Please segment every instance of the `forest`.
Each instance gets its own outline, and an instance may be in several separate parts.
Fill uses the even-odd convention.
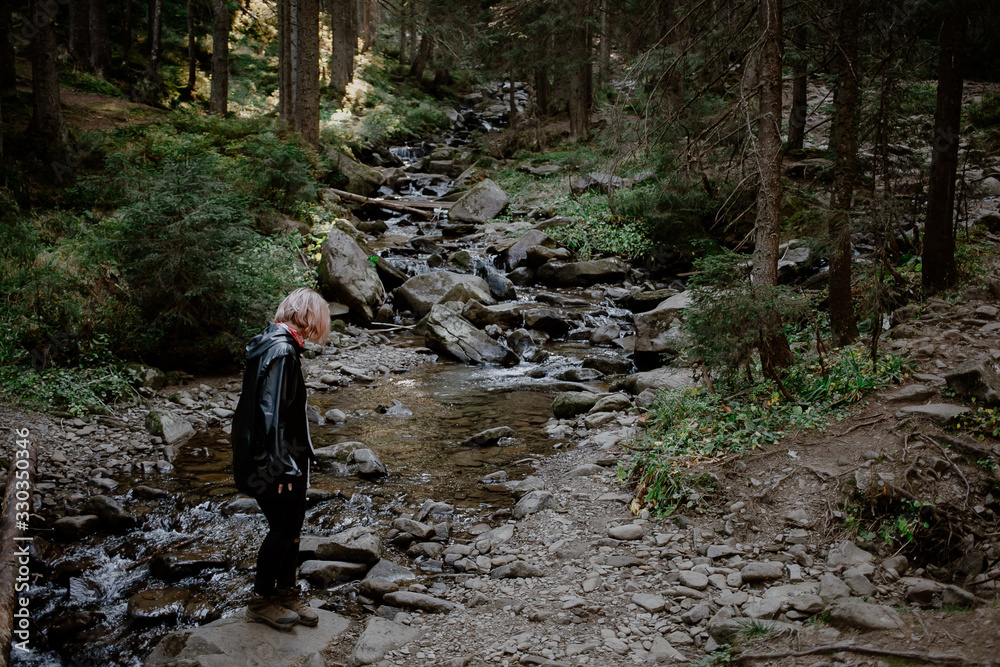
[[[913,608],[969,611],[996,623],[1000,405],[1000,4],[987,0],[648,0],[6,0],[0,8],[0,409],[5,429],[48,433],[31,454],[39,602],[37,659],[11,654],[12,581],[0,572],[0,664],[66,664],[75,649],[97,664],[160,664],[166,633],[226,619],[247,573],[235,551],[219,561],[244,511],[223,466],[245,347],[292,288],[314,287],[331,303],[333,338],[306,353],[313,439],[327,451],[310,505],[318,539],[336,538],[356,511],[386,545],[372,557],[409,559],[422,578],[410,587],[473,608],[479,588],[435,590],[434,578],[491,577],[530,556],[462,531],[478,523],[547,521],[546,509],[589,516],[598,480],[628,497],[593,549],[638,545],[621,558],[661,559],[667,601],[647,604],[638,560],[620,581],[591,562],[602,583],[564,612],[604,641],[576,654],[554,628],[509,647],[501,618],[474,650],[440,624],[423,629],[500,664],[629,664],[646,659],[708,665],[772,659],[812,665],[797,645],[766,657],[770,633],[807,628],[814,653],[854,650],[822,637],[823,626],[881,631],[867,655],[943,664],[990,664],[989,645],[942,614],[929,631]],[[442,610],[398,600],[356,571],[331,573],[317,565],[307,579],[327,610],[359,620],[381,604],[419,615]],[[449,664],[388,649],[369,663],[331,635],[324,664]],[[14,435],[0,445],[0,463],[11,474],[0,537],[10,543],[15,469]],[[132,601],[164,583],[188,592],[143,617]],[[888,636],[904,626],[923,636],[964,636],[938,653]],[[887,609],[878,624],[846,620],[842,598]],[[201,561],[187,570],[158,562],[193,542]],[[734,585],[731,574],[777,562],[790,569]],[[413,420],[420,445],[395,442],[394,418]],[[638,630],[592,625],[638,607]],[[761,612],[778,584],[798,585],[778,610]],[[520,602],[510,617],[563,624]],[[382,509],[431,529],[423,536],[382,516]],[[140,578],[110,577],[129,559]],[[196,508],[211,506],[227,518],[203,520]],[[850,590],[828,596],[829,575]],[[443,503],[449,527],[432,534]],[[497,600],[519,597],[507,590],[482,590]],[[800,592],[821,602],[796,606]]]

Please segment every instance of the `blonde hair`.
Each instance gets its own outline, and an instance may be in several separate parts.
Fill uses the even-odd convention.
[[[307,288],[298,288],[292,292],[281,302],[274,316],[276,322],[281,321],[294,326],[304,337],[322,345],[326,344],[330,331],[331,317],[328,303],[318,292]]]

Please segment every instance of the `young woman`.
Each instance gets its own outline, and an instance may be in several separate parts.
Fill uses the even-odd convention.
[[[301,368],[300,355],[306,338],[324,345],[331,329],[328,303],[316,291],[300,288],[289,294],[277,309],[275,320],[249,342],[246,348],[247,365],[240,398],[232,425],[233,469],[237,488],[256,499],[270,527],[258,553],[255,582],[247,617],[282,630],[290,630],[296,624],[314,626],[318,624],[318,615],[301,601],[296,583],[300,532],[304,521],[306,491],[309,484],[309,463],[314,458],[306,413],[306,390]]]

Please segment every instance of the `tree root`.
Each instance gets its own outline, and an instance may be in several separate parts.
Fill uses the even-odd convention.
[[[775,659],[791,657],[801,657],[823,653],[831,653],[845,651],[868,655],[892,657],[911,660],[918,660],[926,663],[946,665],[987,665],[992,663],[973,662],[961,656],[946,654],[933,654],[905,651],[896,651],[870,646],[855,645],[847,643],[840,643],[815,647],[807,650],[772,653],[742,654],[736,658],[737,662]]]

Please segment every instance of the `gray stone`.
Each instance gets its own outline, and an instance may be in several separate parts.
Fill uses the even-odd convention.
[[[102,525],[113,530],[125,529],[135,525],[135,518],[128,514],[118,501],[102,495],[97,495],[88,497],[83,503],[81,508],[84,513],[97,515],[100,519]]]
[[[632,406],[630,399],[622,394],[613,394],[602,398],[589,410],[590,413],[609,412],[621,412],[628,411]]]
[[[359,579],[365,576],[369,568],[368,564],[325,560],[306,560],[300,567],[299,576],[305,579],[317,587],[325,588],[337,583]]]
[[[393,522],[392,526],[401,532],[409,534],[418,539],[423,540],[428,539],[435,534],[434,526],[403,517],[399,517]]]
[[[565,478],[572,478],[596,475],[604,472],[605,468],[596,464],[583,464],[576,467],[566,473]]]
[[[391,561],[383,559],[378,562],[367,574],[367,578],[379,578],[399,585],[415,581],[417,577],[412,571]]]
[[[828,567],[845,566],[849,567],[864,564],[871,563],[875,557],[872,554],[856,546],[853,542],[847,541],[842,541],[830,549],[827,560]]]
[[[590,392],[565,392],[560,394],[553,400],[552,407],[554,416],[561,419],[570,418],[587,412],[596,404],[599,399],[598,395]]]
[[[641,539],[646,533],[645,529],[639,525],[631,523],[618,526],[614,526],[608,529],[608,536],[614,539],[630,541]]]
[[[904,624],[898,613],[891,608],[880,605],[870,604],[855,598],[848,598],[837,603],[830,609],[830,621],[832,625],[855,628],[862,630],[895,630],[904,628]]]
[[[637,395],[650,390],[670,390],[688,387],[694,385],[691,370],[666,367],[662,367],[653,370],[637,373],[629,376],[622,381],[622,388],[633,395]]]
[[[842,580],[832,573],[824,573],[820,578],[820,584],[818,594],[821,598],[828,603],[834,600],[842,598],[850,597],[851,592],[848,586]]]
[[[328,153],[331,169],[339,172],[349,181],[340,188],[345,191],[364,196],[370,195],[385,183],[385,176],[378,171],[358,162],[346,154],[332,148]]]
[[[935,606],[937,594],[942,591],[943,585],[935,581],[931,580],[913,577],[907,577],[900,580],[906,587],[905,600],[909,603],[924,607],[931,607]]]
[[[903,555],[897,555],[885,559],[882,563],[883,568],[892,570],[901,576],[906,574],[909,565],[907,557]]]
[[[363,476],[374,477],[381,477],[387,475],[387,468],[373,451],[367,448],[359,448],[352,451],[349,462],[356,465],[358,474]]]
[[[663,610],[666,604],[664,598],[659,595],[639,593],[632,596],[632,602],[651,613],[656,613]]]
[[[351,314],[366,324],[374,320],[378,308],[386,297],[385,289],[376,269],[369,259],[369,252],[361,247],[348,231],[335,227],[330,230],[321,248],[321,258],[318,269],[318,283],[321,292],[327,300],[344,304],[350,309]],[[342,226],[350,226],[346,221],[341,221]]]
[[[928,405],[919,405],[907,406],[899,409],[895,415],[897,419],[904,419],[911,416],[925,417],[935,422],[942,424],[946,424],[952,421],[956,418],[970,412],[969,408],[948,404],[930,404]]]
[[[528,578],[544,577],[544,571],[540,568],[521,560],[517,560],[493,569],[490,575],[491,579]]]
[[[233,615],[197,628],[182,630],[169,634],[158,643],[143,663],[144,667],[274,667],[277,655],[287,664],[301,664],[324,651],[344,633],[351,624],[349,620],[337,614],[316,608],[320,623],[314,628],[298,626],[287,632],[276,631],[246,618],[244,609]],[[317,662],[305,662],[311,667]]]
[[[556,241],[542,231],[532,229],[524,233],[507,251],[507,267],[509,271],[513,270],[525,264],[528,255],[528,251],[539,246],[550,248],[555,247]]]
[[[742,579],[745,583],[758,583],[776,580],[784,577],[785,573],[785,568],[783,563],[775,561],[768,561],[766,562],[752,562],[744,566],[740,571]]]
[[[394,651],[419,638],[424,633],[419,629],[376,616],[369,618],[349,658],[349,663],[352,667],[371,664],[382,660],[390,651]]]
[[[314,546],[315,559],[322,560],[343,561],[372,564],[379,562],[381,554],[381,542],[377,534],[369,528],[364,526],[355,526],[327,538],[323,538]]]
[[[465,290],[477,296],[476,301],[486,304],[494,304],[488,283],[477,276],[446,271],[433,271],[428,273],[421,274],[409,279],[395,291],[395,302],[397,310],[409,309],[418,317],[422,317],[431,311],[433,306],[442,302],[446,296],[458,285],[463,285]]]
[[[814,614],[822,612],[826,608],[826,604],[820,595],[807,594],[791,597],[791,605],[793,609],[802,613],[809,614]]]
[[[649,661],[656,663],[683,663],[688,660],[665,639],[661,637],[654,637],[652,641],[652,645],[649,651]]]
[[[687,291],[666,299],[650,311],[638,314],[634,316],[637,337],[635,347],[636,352],[650,352],[677,351],[683,346],[684,338],[680,331],[679,325],[684,311],[691,303],[691,294]]]
[[[191,596],[190,591],[184,588],[172,588],[151,589],[137,593],[130,598],[127,604],[127,613],[129,617],[135,619],[148,620],[177,617],[183,612],[186,603]]]
[[[479,224],[484,223],[496,217],[509,204],[509,199],[505,192],[492,180],[487,179],[474,186],[454,204],[448,213],[449,221],[467,222]]]
[[[877,589],[866,576],[858,572],[854,572],[845,574],[844,581],[854,594],[862,597],[872,595]]]
[[[146,418],[145,425],[147,429],[152,435],[161,437],[166,445],[175,445],[183,443],[195,434],[194,426],[185,418],[168,411],[154,411],[149,412]]]
[[[171,551],[156,555],[150,562],[150,572],[155,576],[164,580],[176,580],[195,575],[206,569],[212,569],[225,568],[228,564],[226,559],[223,555],[206,552],[187,552]]]
[[[933,398],[939,393],[937,389],[923,384],[912,384],[904,387],[897,391],[885,396],[886,401],[892,403],[909,403],[925,401]]]
[[[945,379],[950,388],[959,396],[975,398],[979,402],[988,406],[1000,405],[1000,373],[997,365],[988,355],[964,363],[945,375]]]
[[[485,430],[467,439],[460,444],[463,446],[472,446],[481,447],[496,446],[501,438],[510,438],[515,436],[514,430],[507,426],[503,426]]]
[[[432,307],[430,312],[424,321],[426,325],[424,337],[427,347],[467,363],[513,366],[521,361],[515,352],[494,340],[444,303]]]
[[[620,282],[628,275],[630,268],[628,264],[616,258],[574,262],[550,261],[536,269],[536,277],[539,282],[554,287],[583,287],[601,283],[613,283]]]
[[[704,590],[708,587],[709,581],[708,577],[704,574],[692,570],[680,571],[679,581],[682,585],[699,591]]]
[[[383,599],[385,604],[410,609],[415,609],[431,613],[446,613],[462,609],[462,605],[424,594],[407,591],[397,591],[386,595]]]
[[[522,497],[517,503],[512,511],[512,516],[519,520],[531,514],[555,507],[558,503],[555,497],[551,492],[542,490],[534,490]]]

